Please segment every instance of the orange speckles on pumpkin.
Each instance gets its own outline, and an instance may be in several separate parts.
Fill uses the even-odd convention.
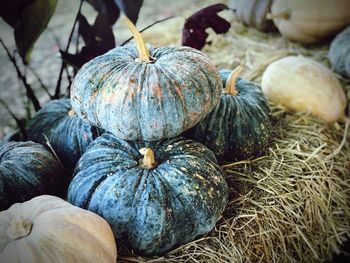
[[[171,208],[167,207],[166,210],[166,214],[167,218],[171,218],[172,216],[173,211],[172,210]]]
[[[102,90],[101,95],[104,99],[108,99],[110,96],[110,90],[106,88],[107,89],[104,89]],[[95,96],[97,95],[95,94],[94,94]]]
[[[185,101],[185,100],[184,96],[181,90],[181,86],[176,85],[175,87],[174,85],[175,90],[179,97],[182,103],[186,102]]]
[[[194,176],[203,181],[205,180],[205,178],[199,174],[197,173],[195,173]]]
[[[88,102],[89,104],[93,102],[95,99],[98,93],[98,90],[94,90],[92,94],[89,98]]]
[[[211,101],[208,97],[205,101],[203,106],[204,110],[205,111],[209,111],[209,110],[211,106]]]
[[[155,96],[156,97],[160,100],[161,100],[163,95],[163,91],[161,85],[160,86],[157,82],[156,84],[152,86],[153,93]]]
[[[195,120],[198,119],[198,115],[201,113],[196,112],[192,112],[188,114],[190,115],[189,116],[191,120]]]

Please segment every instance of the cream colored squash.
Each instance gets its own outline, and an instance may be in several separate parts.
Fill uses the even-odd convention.
[[[289,56],[276,61],[269,65],[263,74],[261,84],[262,89],[267,98],[274,103],[282,105],[289,109],[299,112],[307,112],[317,116],[327,122],[333,122],[343,115],[346,105],[346,97],[343,89],[340,83],[334,73],[320,63],[308,58],[299,56]]]
[[[114,237],[108,223],[101,217],[93,213],[74,206],[67,202],[57,197],[46,195],[42,195],[23,203],[17,203],[13,205],[8,209],[0,212],[0,262],[5,263],[10,263],[14,262],[23,263],[69,263],[73,262],[82,263],[109,263],[116,262],[117,252]]]
[[[279,30],[281,34],[294,41],[306,44],[314,43],[328,36],[334,35],[350,24],[350,0],[274,0],[274,1],[271,7],[271,13],[266,16],[272,19]]]

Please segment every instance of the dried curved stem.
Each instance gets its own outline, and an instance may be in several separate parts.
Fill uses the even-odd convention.
[[[234,96],[238,94],[238,92],[236,88],[236,81],[238,77],[241,73],[243,69],[243,67],[241,66],[239,66],[233,70],[229,76],[227,81],[225,89],[226,93]]]
[[[152,169],[156,167],[157,165],[157,161],[156,163],[154,152],[152,149],[148,148],[142,148],[138,151],[143,155],[143,157],[139,162],[140,167],[148,169]]]
[[[139,55],[139,60],[141,61],[150,62],[151,60],[149,52],[142,37],[140,33],[136,28],[134,24],[132,23],[128,17],[124,15],[122,19],[123,19],[123,21],[127,26],[132,33],[135,39],[137,48]]]

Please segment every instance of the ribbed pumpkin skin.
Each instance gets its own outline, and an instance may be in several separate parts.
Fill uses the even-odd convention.
[[[114,134],[118,137],[128,140],[144,140],[153,141],[175,137],[185,130],[192,127],[206,116],[219,101],[222,87],[219,74],[214,65],[210,63],[207,57],[199,51],[188,47],[169,47],[157,48],[149,47],[150,55],[156,60],[152,63],[135,61],[138,57],[137,49],[133,44],[116,48],[103,55],[99,56],[85,64],[76,76],[72,84],[71,95],[73,109],[83,118],[88,120],[91,124],[102,128]]]
[[[328,54],[328,57],[330,61],[335,72],[339,73],[345,77],[350,78],[350,26],[348,26],[348,27],[338,34],[333,40],[330,46]]]
[[[43,144],[45,147],[47,141],[45,137],[46,136],[52,147],[59,158],[66,168],[74,168],[78,160],[85,151],[90,142],[92,141],[102,133],[102,130],[87,123],[76,115],[70,116],[68,112],[72,109],[70,99],[61,99],[59,100],[54,100],[45,105],[32,119],[28,128],[28,139]]]
[[[265,32],[272,31],[276,31],[277,29],[272,21],[267,19],[266,16],[270,11],[271,6],[273,1],[271,0],[230,0],[230,7],[235,10],[236,18],[240,21],[242,21],[245,25],[254,27],[260,30]]]
[[[13,205],[8,209],[0,212],[0,262],[5,263],[116,263],[117,250],[113,234],[107,222],[98,215],[75,206],[57,197],[48,195],[41,195],[23,203],[17,203]]]
[[[197,236],[211,231],[221,214],[226,204],[228,195],[228,188],[221,169],[216,163],[215,155],[204,146],[194,141],[176,138],[159,142],[130,142],[122,140],[109,133],[105,133],[90,144],[86,152],[79,161],[75,170],[75,176],[71,182],[68,191],[68,202],[101,215],[110,225],[116,237],[123,237],[132,248],[143,254],[162,254],[176,245],[191,241]],[[143,147],[148,147],[154,150],[158,166],[153,169],[139,168],[139,160],[143,156],[137,151]]]
[[[263,94],[260,87],[252,82],[246,81],[238,78],[236,82],[236,86],[238,94],[235,96],[229,94],[223,93],[220,102],[214,110],[209,114],[207,118],[195,126],[193,134],[194,139],[202,143],[214,152],[220,161],[226,161],[246,159],[257,155],[264,151],[269,141],[271,128],[270,112],[267,100]],[[231,72],[230,70],[221,70],[220,73],[224,86],[226,82]]]
[[[45,147],[40,144],[28,141],[29,142],[9,142],[0,146],[0,210],[6,209],[16,202],[24,202],[38,195],[45,194],[55,194],[60,191],[63,174],[62,168],[57,160]]]

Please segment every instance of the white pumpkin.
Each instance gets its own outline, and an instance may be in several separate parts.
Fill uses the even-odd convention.
[[[109,263],[116,262],[117,252],[114,236],[107,222],[101,217],[89,211],[77,207],[57,197],[46,195],[42,195],[23,203],[17,203],[13,205],[8,209],[0,212],[0,262],[5,263],[10,263],[14,262],[23,263],[68,263],[72,262],[87,263]]]
[[[262,89],[267,98],[274,103],[279,104],[289,109],[299,112],[307,112],[317,116],[327,122],[333,122],[343,115],[346,107],[346,95],[339,81],[331,70],[320,63],[308,58],[300,56],[290,56],[277,60],[269,65],[263,74],[261,82]]]
[[[314,43],[328,36],[334,35],[350,24],[350,0],[274,0],[271,9],[271,13],[266,17],[273,19],[274,23],[279,30],[281,34],[294,41],[306,44]]]

